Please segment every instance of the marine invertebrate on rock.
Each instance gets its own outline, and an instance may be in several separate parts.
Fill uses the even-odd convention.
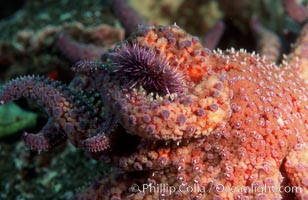
[[[40,104],[46,107],[54,126],[63,133],[75,146],[86,149],[95,158],[107,161],[119,168],[102,180],[96,182],[76,198],[85,199],[110,199],[114,198],[133,199],[238,199],[282,198],[283,193],[269,190],[228,190],[243,187],[251,188],[269,186],[276,188],[283,186],[283,175],[291,180],[290,186],[299,186],[304,188],[296,194],[299,199],[306,195],[307,187],[305,173],[294,170],[297,162],[307,166],[306,160],[297,159],[307,150],[298,147],[306,146],[308,127],[307,86],[300,77],[298,68],[288,64],[292,59],[292,53],[280,68],[254,53],[250,54],[242,50],[212,51],[203,48],[198,39],[187,33],[176,25],[164,26],[141,27],[130,37],[105,55],[106,59],[103,63],[88,61],[82,61],[74,66],[74,71],[87,77],[92,90],[86,89],[85,93],[78,92],[78,88],[74,88],[40,78],[28,77],[14,80],[6,85],[0,95],[0,102],[5,103],[20,97],[27,97],[38,99]],[[171,70],[180,75],[184,91],[172,93],[163,87],[148,90],[147,81],[141,81],[137,78],[137,84],[122,84],[126,77],[134,79],[131,73],[132,69],[142,74],[138,67],[129,64],[142,64],[143,68],[151,66],[147,63],[156,62],[158,58],[162,59],[157,68],[161,69],[161,63],[166,69],[161,76]],[[58,132],[51,135],[47,134],[30,135],[40,141],[49,142],[52,137],[58,137]],[[103,110],[89,97],[88,92],[94,92],[100,96],[104,106]],[[301,49],[306,43],[307,32],[305,28],[295,49]],[[29,145],[39,150],[46,146],[25,135],[30,140]],[[172,191],[158,189],[163,185],[173,187]],[[298,64],[306,58],[303,54],[299,54]],[[146,186],[158,188],[151,191]],[[147,55],[154,55],[151,59]]]
[[[57,37],[56,41],[56,45],[59,50],[66,53],[65,55],[70,61],[74,63],[80,60],[80,58],[85,59],[98,60],[103,53],[105,53],[105,50],[101,47],[100,47],[93,45],[87,45],[79,43],[73,40],[67,36],[63,34],[61,34]]]
[[[102,12],[104,6],[100,0],[94,0],[90,2],[75,2],[74,4],[65,1],[61,2],[50,1],[46,2],[34,2],[32,1],[26,2],[24,6],[10,18],[5,19],[0,22],[0,29],[2,30],[0,36],[0,63],[1,67],[0,80],[1,84],[6,81],[15,77],[23,75],[32,74],[46,75],[52,71],[61,75],[57,78],[63,81],[68,81],[73,75],[67,67],[67,62],[60,56],[53,46],[56,37],[61,31],[79,42],[83,42],[101,47],[105,49],[112,48],[113,43],[121,41],[124,37],[124,32],[121,28],[115,29],[108,24],[115,24],[115,19],[110,18],[110,12]],[[78,12],[81,7],[87,11],[84,12]],[[101,23],[103,18],[105,23]],[[43,10],[46,12],[41,12]]]
[[[128,88],[132,88],[136,87],[141,86],[148,92],[152,92],[162,94],[181,93],[183,90],[182,76],[176,70],[171,68],[165,59],[164,59],[154,50],[147,47],[143,47],[135,43],[136,44],[124,44],[120,47],[117,48],[117,50],[109,55],[112,61],[111,65],[114,69],[113,73],[118,77],[123,85]]]
[[[152,24],[167,25],[171,24],[175,22],[187,31],[194,35],[202,36],[212,27],[220,20],[222,19],[224,14],[221,11],[219,7],[219,2],[212,0],[198,0],[194,1],[172,0],[174,1],[166,0],[155,1],[149,0],[127,0],[131,5],[140,15],[144,17]]]
[[[96,126],[101,122],[98,120],[99,112],[98,114],[99,109],[95,109],[95,107],[89,105],[89,100],[85,99],[81,93],[77,93],[69,87],[63,85],[59,82],[46,79],[41,77],[28,76],[18,78],[9,82],[1,92],[1,99],[0,103],[3,104],[22,97],[36,100],[38,104],[44,107],[46,112],[52,117],[42,129],[39,134],[33,134],[25,133],[24,136],[25,141],[32,149],[41,150],[46,150],[58,143],[64,138],[68,137],[73,144],[80,147],[82,146],[81,141],[93,132],[95,133]]]
[[[285,59],[288,63],[299,71],[299,75],[307,84],[308,82],[308,67],[307,69],[308,61],[308,49],[307,45],[308,41],[308,25],[306,24],[303,28],[301,33],[298,39],[293,48],[293,52],[286,57]]]
[[[120,21],[122,25],[125,29],[126,31],[126,35],[129,35],[134,32],[137,27],[138,26],[143,25],[147,25],[147,23],[134,9],[130,7],[129,3],[125,0],[113,0],[112,3],[113,12]]]
[[[279,39],[277,35],[271,31],[265,28],[256,18],[252,18],[250,22],[251,27],[254,32],[259,39],[258,40],[258,47],[260,54],[266,56],[266,59],[270,62],[277,62],[279,58],[280,54],[281,44]]]
[[[211,29],[208,31],[204,39],[203,44],[206,48],[211,49],[211,50],[215,48],[219,42],[224,32],[225,26],[223,22],[222,21],[218,21],[216,25]]]
[[[284,0],[284,6],[286,11],[291,18],[297,22],[301,23],[308,19],[308,11],[306,6],[302,5],[301,4],[294,0]]]
[[[307,168],[308,160],[307,155],[307,146],[305,145],[299,145],[294,149],[292,150],[286,158],[286,161],[285,166],[287,173],[288,173],[293,175],[289,177],[290,181],[293,185],[298,185],[301,189],[302,190],[295,191],[298,199],[305,199],[308,197],[307,192],[308,194],[307,185],[307,177],[308,173]]]

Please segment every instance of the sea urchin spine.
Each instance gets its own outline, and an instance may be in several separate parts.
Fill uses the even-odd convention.
[[[176,69],[172,69],[163,57],[153,49],[145,46],[141,46],[135,43],[132,44],[126,43],[115,49],[115,52],[110,54],[112,65],[117,68],[112,72],[118,76],[121,81],[121,84],[130,89],[136,86],[141,86],[147,91],[156,93],[160,95],[163,95],[175,93],[179,94],[179,93],[183,92],[184,87],[183,84],[183,78],[181,74]]]

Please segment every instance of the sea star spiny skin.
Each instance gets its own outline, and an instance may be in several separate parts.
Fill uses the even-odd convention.
[[[285,64],[280,69],[257,55],[231,49],[224,52],[204,49],[197,38],[191,36],[177,26],[164,26],[141,27],[127,40],[105,55],[107,61],[100,65],[85,60],[75,65],[74,70],[87,77],[93,90],[101,96],[104,106],[103,113],[107,116],[100,120],[96,106],[92,106],[93,121],[87,116],[78,116],[73,129],[66,130],[66,122],[77,118],[68,112],[55,120],[67,137],[79,130],[80,120],[85,118],[90,126],[101,130],[95,133],[91,132],[82,133],[82,137],[68,137],[76,146],[87,149],[95,158],[107,160],[120,170],[115,169],[111,175],[97,182],[75,198],[84,199],[255,199],[278,199],[286,195],[278,190],[283,185],[302,186],[302,191],[295,194],[299,199],[307,196],[307,173],[308,159],[302,156],[306,151],[308,125],[307,86],[299,76],[295,68]],[[162,63],[157,65],[158,70],[172,71],[172,76],[179,77],[177,86],[182,89],[171,93],[154,90],[151,86],[151,80],[144,81],[138,76],[133,84],[128,84],[124,77],[131,78],[135,69],[142,73],[155,73],[144,66],[131,67],[125,74],[120,68],[127,64],[125,59],[131,58],[132,54],[140,60],[139,64],[147,63],[151,68],[156,59],[162,59]],[[24,82],[28,83],[30,78],[14,80],[5,86],[0,96],[0,100],[5,103],[21,96],[36,98],[41,94],[28,95],[29,87],[17,88]],[[68,92],[61,94],[62,89],[57,89],[58,93],[50,96],[68,99],[69,111],[79,107],[72,98],[67,97]],[[275,191],[253,190],[253,187],[274,186]],[[68,108],[62,104],[54,105],[48,102],[43,105],[55,108]],[[91,101],[87,101],[82,98],[77,102],[84,102],[83,106],[91,105]],[[150,184],[155,187],[155,192],[143,187]],[[175,187],[175,191],[160,188],[169,186]],[[147,55],[154,55],[153,61],[148,59]],[[117,58],[123,58],[123,62],[117,62]],[[246,185],[251,190],[244,190]],[[131,52],[137,49],[140,53]],[[287,177],[291,182],[283,180]],[[168,80],[163,77],[160,81]],[[163,83],[168,88],[169,84]]]
[[[261,187],[265,185],[279,188],[283,183],[284,176],[293,176],[294,170],[286,171],[290,174],[281,174],[280,168],[283,168],[283,160],[291,149],[295,148],[299,145],[305,145],[307,128],[307,88],[292,67],[279,68],[257,56],[243,51],[210,52],[203,48],[196,39],[187,34],[176,26],[168,27],[153,27],[140,30],[128,42],[152,48],[184,77],[184,86],[186,90],[173,99],[169,97],[154,97],[146,92],[146,88],[142,89],[129,90],[121,87],[117,77],[111,81],[113,74],[107,75],[105,71],[103,77],[108,76],[107,81],[102,83],[102,93],[108,94],[109,102],[113,102],[115,106],[113,113],[119,117],[120,124],[130,133],[145,139],[137,148],[131,156],[112,156],[113,162],[118,164],[125,170],[140,171],[147,174],[141,178],[135,179],[128,174],[117,180],[104,180],[99,192],[93,192],[108,194],[112,197],[151,198],[161,198],[167,195],[170,198],[232,199],[245,198],[280,198],[283,194],[276,191],[255,192],[199,191],[188,193],[178,191],[169,195],[167,191],[138,193],[132,196],[126,193],[130,185],[137,184],[142,188],[142,184],[163,184],[180,188],[181,185],[192,186],[196,184],[202,188],[215,188],[221,184],[225,187]],[[104,193],[106,188],[111,188],[109,193]]]

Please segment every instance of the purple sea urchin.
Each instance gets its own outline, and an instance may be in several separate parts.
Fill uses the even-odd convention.
[[[172,69],[163,57],[157,52],[153,49],[135,44],[126,43],[115,49],[114,53],[111,54],[112,66],[115,66],[116,68],[113,72],[120,78],[121,84],[128,88],[132,88],[139,85],[143,87],[147,92],[152,92],[160,94],[158,95],[163,95],[175,93],[179,94],[179,93],[183,92],[183,80],[182,76],[176,69]]]

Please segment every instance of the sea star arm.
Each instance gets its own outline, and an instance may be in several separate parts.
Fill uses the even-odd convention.
[[[59,50],[67,59],[73,63],[83,59],[95,60],[99,60],[101,56],[101,55],[105,53],[105,51],[103,48],[96,46],[92,44],[86,44],[80,43],[74,40],[68,36],[64,34],[60,34],[56,39],[56,46]]]
[[[264,27],[256,18],[252,18],[250,21],[250,25],[252,29],[256,35],[258,39],[258,51],[259,49],[261,55],[266,57],[267,62],[276,62],[279,58],[280,54],[281,44],[279,39],[277,35],[273,32]]]
[[[53,120],[49,119],[49,120],[43,128],[36,134],[24,132],[23,137],[24,140],[27,146],[31,148],[32,150],[41,151],[45,151],[49,150],[53,147],[60,143],[67,138],[65,134],[58,130],[55,126]]]
[[[98,126],[98,129],[95,134],[89,137],[82,141],[82,144],[85,149],[90,152],[102,152],[109,148],[110,148],[111,143],[110,138],[111,137],[106,135],[112,135],[112,134],[114,130],[117,125],[117,118],[113,115],[111,113],[109,108],[108,107],[104,107],[104,111],[101,110],[100,112],[104,112],[104,119],[102,123]],[[95,74],[106,71],[106,70],[105,66],[101,63],[97,61],[87,60],[81,60],[79,61],[73,65],[72,70],[79,74],[84,75],[88,78],[91,77],[93,78],[93,74]],[[92,89],[92,91],[95,87],[95,83],[91,82],[90,84]],[[99,108],[101,108],[104,106],[102,105],[100,105],[95,107]]]
[[[218,21],[214,26],[214,27],[209,30],[206,34],[204,38],[203,45],[205,47],[211,50],[215,48],[218,44],[225,30],[225,23],[224,25],[223,21]]]
[[[90,76],[99,71],[99,70],[102,66],[102,64],[96,61],[88,60],[80,60],[73,65],[72,70],[76,72],[76,73],[83,74],[87,76]]]
[[[112,3],[112,8],[115,15],[120,21],[126,32],[126,36],[128,36],[132,33],[135,32],[136,28],[140,25],[147,25],[147,22],[132,8],[126,0],[113,0]]]
[[[189,95],[173,100],[168,100],[168,97],[162,97],[155,100],[152,94],[147,95],[143,90],[135,90],[132,92],[117,92],[121,90],[115,85],[106,83],[107,94],[110,94],[113,105],[106,105],[114,108],[113,111],[120,119],[121,125],[123,125],[130,133],[138,135],[141,137],[156,140],[160,139],[167,140],[169,139],[176,140],[184,138],[196,138],[210,134],[215,129],[222,125],[230,115],[229,94],[228,86],[219,80],[221,78],[217,75],[212,75],[204,80],[200,86],[195,88],[196,92],[197,93],[201,92],[202,87],[207,89],[202,92],[214,93],[216,85],[223,85],[219,97],[208,96],[201,101],[200,100],[197,95]]]
[[[296,0],[284,0],[284,6],[286,11],[291,18],[297,22],[299,22],[300,23],[305,21],[308,17],[308,11],[307,7],[304,6],[299,4]]]
[[[98,133],[100,134],[97,134],[84,140],[82,142],[85,149],[90,152],[100,152],[104,151],[110,147],[110,138],[105,135],[107,134],[103,133]]]
[[[119,110],[120,112],[118,116],[122,116],[122,123],[124,126],[131,122],[134,123],[135,119],[135,115],[139,117],[139,124],[131,124],[136,128],[140,127],[144,131],[134,130],[130,130],[130,132],[136,133],[145,138],[164,139],[172,139],[176,140],[182,138],[198,137],[210,133],[213,129],[217,128],[219,123],[223,122],[230,115],[228,104],[229,95],[228,88],[225,84],[226,80],[221,80],[222,76],[211,74],[210,77],[206,77],[197,88],[199,91],[203,86],[208,87],[208,93],[213,93],[217,94],[217,90],[222,90],[221,96],[217,97],[212,96],[208,98],[203,103],[199,102],[198,94],[179,99],[174,102],[169,102],[171,105],[168,104],[168,98],[162,101],[163,97],[159,97],[159,99],[152,102],[147,102],[149,97],[144,95],[144,92],[137,91],[135,95],[140,95],[141,101],[139,107],[144,104],[144,108],[148,107],[150,112],[154,109],[153,113],[144,113],[145,115],[140,114],[137,109],[128,115],[123,117],[120,109],[115,109],[116,114]],[[127,107],[131,108],[138,107],[138,105],[134,105],[129,102],[131,95],[124,92],[124,96],[121,100],[116,96],[121,89],[119,88],[113,88],[112,85],[103,83],[96,86],[98,91],[102,87],[106,87],[108,91],[102,91],[101,94],[109,94],[109,97],[114,98],[113,105],[108,105],[104,107],[107,108],[120,106],[121,107],[126,98],[128,102]],[[81,61],[74,65],[73,70],[84,75],[91,76],[95,72],[99,72],[99,65],[91,61]],[[96,151],[100,149],[105,149],[107,138],[99,133],[91,137],[84,141],[84,145],[91,151]],[[157,127],[158,131],[154,130],[156,125],[160,125],[159,121],[155,121],[154,125],[150,124],[147,127],[143,122],[148,123],[151,121],[151,117],[159,119],[177,123],[180,125],[182,130],[176,130],[175,134],[173,133],[173,129],[169,124],[163,123],[161,124],[167,128]],[[202,118],[206,118],[207,124],[203,124],[200,128],[197,124],[202,122]],[[191,109],[191,106],[198,106],[195,104],[201,104],[201,108]],[[105,79],[98,75],[97,82],[100,82]],[[173,110],[177,113],[169,118],[170,113],[173,114]],[[102,147],[97,148],[96,144],[102,144]],[[108,73],[106,69],[102,69],[103,73]],[[205,117],[205,112],[209,111]],[[143,132],[153,132],[149,134]],[[191,119],[187,118],[186,116],[193,118]],[[106,101],[110,103],[110,99]],[[205,126],[205,130],[201,129]],[[172,119],[176,116],[176,119]],[[95,143],[96,140],[99,143]],[[192,113],[196,115],[195,117]]]
[[[21,98],[29,98],[35,100],[40,106],[44,107],[48,115],[52,118],[55,127],[64,132],[75,146],[80,146],[80,141],[81,141],[90,135],[95,131],[97,122],[96,112],[95,108],[92,108],[85,100],[81,98],[81,94],[75,93],[66,86],[57,81],[48,80],[46,78],[31,76],[17,78],[11,81],[3,87],[0,96],[0,100],[1,104]],[[41,149],[40,145],[35,146],[36,143],[31,143],[32,148]],[[49,124],[41,131],[50,130]],[[26,135],[26,139],[32,137],[32,135]],[[47,137],[51,138],[50,133]],[[40,135],[36,137],[42,137]],[[45,134],[50,132],[48,131]]]
[[[232,95],[228,85],[228,78],[224,72],[216,72],[211,69],[212,63],[207,57],[211,52],[203,48],[198,40],[194,37],[188,35],[177,26],[174,25],[166,27],[146,27],[139,30],[137,37],[138,42],[133,40],[128,42],[131,46],[126,45],[126,43],[115,48],[110,57],[114,71],[110,72],[104,72],[96,77],[98,85],[96,89],[109,98],[106,102],[106,107],[112,108],[112,112],[119,117],[119,122],[129,133],[137,135],[143,138],[158,140],[178,140],[184,138],[196,138],[207,135],[224,124],[230,116],[231,112],[229,101]],[[149,45],[153,42],[153,46]],[[173,44],[179,45],[168,45]]]
[[[306,24],[302,29],[302,30],[299,37],[296,42],[293,48],[293,50],[289,55],[285,57],[283,62],[281,63],[284,65],[289,66],[294,70],[298,72],[300,78],[304,80],[307,84],[308,82],[308,24]]]
[[[98,73],[102,65],[99,61],[84,60],[80,60],[72,66],[72,70],[81,75],[77,76],[70,82],[69,87],[73,89],[73,90],[77,90],[81,89],[84,91],[83,94],[86,98],[88,103],[93,107],[94,107],[97,114],[100,119],[96,126],[97,130],[96,130],[94,135],[92,134],[85,139],[81,141],[83,148],[90,152],[94,152],[103,151],[110,147],[110,138],[106,137],[106,132],[111,133],[116,123],[113,116],[111,115],[107,108],[105,108],[101,100],[101,96],[95,88],[95,85],[92,79],[94,74]]]
[[[96,134],[82,141],[82,144],[85,149],[90,152],[101,152],[109,148],[110,146],[110,138],[106,136],[106,133],[100,130],[98,130]],[[91,76],[93,73],[97,73],[100,67],[101,67],[101,63],[97,62],[98,61],[85,60],[81,60],[79,61],[73,65],[72,70],[76,72],[77,73],[82,74],[87,76]],[[106,119],[104,123],[100,126],[101,128],[99,129],[105,129],[108,119],[108,117],[105,117]]]
[[[308,197],[308,150],[306,142],[301,144],[298,144],[289,154],[286,159],[284,166],[287,173],[287,176],[294,187],[292,188],[298,199],[307,199]]]
[[[111,139],[113,137],[115,130],[117,127],[117,120],[114,115],[113,115],[108,111],[105,110],[104,119],[105,119],[101,125],[100,125],[98,130],[97,130],[96,134],[82,141],[82,143],[85,149],[89,152],[102,152],[110,148],[111,144],[112,144]]]

